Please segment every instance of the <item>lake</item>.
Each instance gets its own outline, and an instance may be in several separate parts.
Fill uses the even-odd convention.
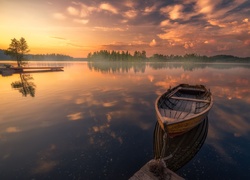
[[[250,179],[250,68],[250,64],[213,64],[171,63],[99,62],[30,62],[30,66],[64,66],[64,72],[54,72],[23,74],[14,74],[10,76],[0,76],[0,179],[128,179],[147,162],[154,157],[153,150],[153,135],[156,122],[154,103],[157,97],[169,88],[181,83],[202,84],[209,88],[213,95],[214,104],[208,116],[208,132],[204,144],[194,157],[176,172],[185,179]]]

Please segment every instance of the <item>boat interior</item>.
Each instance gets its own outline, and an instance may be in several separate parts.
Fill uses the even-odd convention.
[[[200,87],[202,88],[177,87],[179,88],[174,89],[169,92],[166,93],[159,99],[158,104],[159,112],[161,113],[162,117],[167,117],[168,121],[182,119],[187,118],[190,116],[201,113],[203,111],[208,108],[211,102],[210,92],[206,90],[207,89]]]

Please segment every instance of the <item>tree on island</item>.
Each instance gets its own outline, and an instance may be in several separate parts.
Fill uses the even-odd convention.
[[[27,63],[24,58],[24,55],[29,52],[28,46],[26,40],[22,37],[21,36],[20,40],[15,39],[17,38],[11,39],[11,44],[10,44],[8,49],[5,52],[5,54],[10,56],[16,60],[19,68],[20,67],[21,67],[27,64]]]

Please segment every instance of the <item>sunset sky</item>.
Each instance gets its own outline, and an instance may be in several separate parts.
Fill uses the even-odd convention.
[[[140,51],[145,50],[148,57],[156,53],[168,55],[172,54],[177,55],[182,55],[188,53],[195,53],[209,56],[221,54],[233,55],[243,57],[250,56],[250,0],[146,0],[142,1],[136,0],[73,0],[0,0],[0,49],[7,49],[10,43],[12,38],[17,38],[24,37],[28,43],[30,49],[30,53],[36,54],[41,53],[57,53],[66,54],[75,57],[86,57],[88,53],[103,49],[121,51],[128,51],[132,53],[136,50]]]

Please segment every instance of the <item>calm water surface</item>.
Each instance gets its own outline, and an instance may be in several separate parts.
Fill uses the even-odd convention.
[[[176,172],[187,179],[250,179],[250,89],[250,65],[230,64],[192,64],[154,63],[98,63],[76,62],[34,62],[29,65],[50,66],[64,66],[64,72],[55,72],[24,74],[15,74],[11,76],[0,77],[0,179],[128,179],[143,165],[153,157],[153,133],[156,120],[154,108],[154,100],[168,88],[182,83],[203,84],[210,88],[214,98],[214,105],[208,116],[209,127],[207,137],[203,146],[193,159]]]

